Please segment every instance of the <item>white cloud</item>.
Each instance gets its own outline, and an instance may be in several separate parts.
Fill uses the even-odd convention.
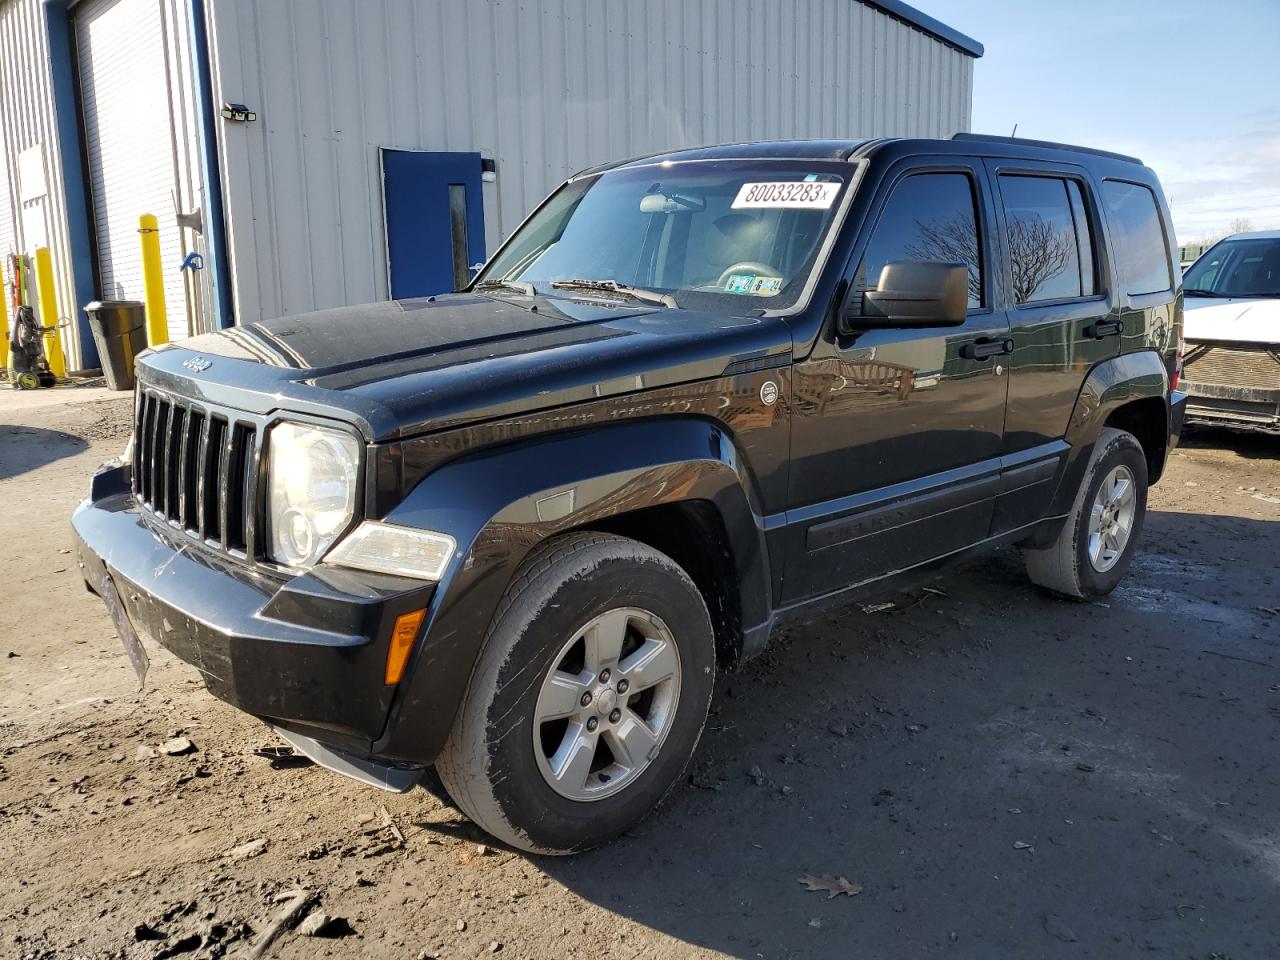
[[[1249,220],[1253,229],[1280,228],[1280,112],[1273,111],[1247,118],[1247,132],[1223,138],[1197,134],[1191,117],[1179,136],[1156,142],[1149,141],[1129,147],[1158,173],[1169,201],[1179,243],[1192,243],[1226,232],[1234,219]]]

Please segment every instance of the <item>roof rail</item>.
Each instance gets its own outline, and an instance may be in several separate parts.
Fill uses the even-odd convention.
[[[1101,156],[1142,165],[1142,161],[1136,157],[1115,152],[1057,142],[1014,137],[961,132],[953,134],[950,139],[1004,144],[1066,150]]]

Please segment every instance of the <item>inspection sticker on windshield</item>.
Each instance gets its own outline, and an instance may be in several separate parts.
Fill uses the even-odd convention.
[[[783,281],[782,277],[760,276],[753,274],[731,274],[726,280],[723,287],[724,292],[736,294],[760,296],[775,296],[781,292]]]
[[[840,182],[792,182],[752,182],[744,183],[732,204],[732,209],[768,208],[829,209],[840,189]]]

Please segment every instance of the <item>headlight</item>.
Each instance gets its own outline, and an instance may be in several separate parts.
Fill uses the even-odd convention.
[[[356,438],[341,431],[283,421],[272,428],[268,438],[268,533],[271,557],[279,563],[296,568],[308,567],[315,563],[342,533],[353,518],[361,449]]]
[[[325,557],[325,562],[361,569],[435,581],[440,579],[457,545],[450,535],[370,521],[365,521]]]

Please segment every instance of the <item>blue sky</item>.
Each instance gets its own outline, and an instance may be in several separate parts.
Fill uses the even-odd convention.
[[[1079,143],[1137,155],[1156,170],[1168,195],[1180,243],[1196,242],[1206,235],[1225,232],[1233,218],[1247,218],[1254,229],[1280,228],[1280,0],[1159,0],[1057,2],[1034,0],[913,0],[914,6],[984,43],[986,53],[975,65],[973,130],[1008,135],[1016,122],[1019,136]]]

